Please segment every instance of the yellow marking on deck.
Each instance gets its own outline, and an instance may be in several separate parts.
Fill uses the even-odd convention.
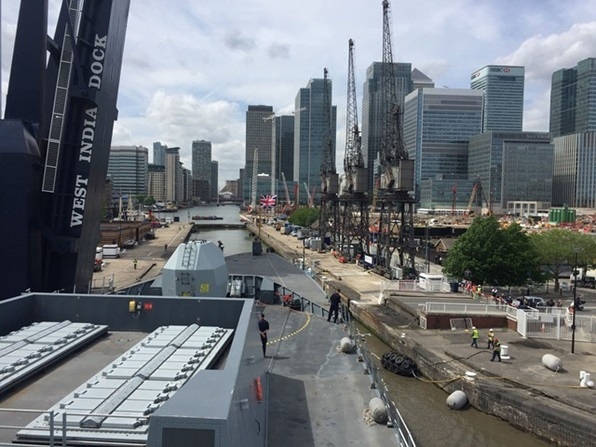
[[[305,329],[309,324],[311,319],[311,315],[305,312],[306,318],[307,316],[306,321],[303,326],[295,331],[281,337],[271,340],[267,342],[267,345],[271,345],[290,338],[298,334]]]

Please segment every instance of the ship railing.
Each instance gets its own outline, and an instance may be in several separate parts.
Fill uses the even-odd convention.
[[[68,438],[68,426],[67,421],[69,417],[76,416],[80,416],[87,417],[91,416],[130,419],[130,415],[120,414],[108,414],[81,412],[61,412],[57,413],[52,410],[26,409],[5,408],[0,408],[0,413],[19,414],[23,414],[21,420],[27,418],[26,414],[44,415],[47,420],[48,428],[48,437],[46,446],[51,447],[57,447],[70,445]],[[3,425],[0,425],[0,432],[11,432],[11,437],[16,437],[19,430],[26,430],[29,426],[15,425]],[[39,443],[32,444],[19,440],[17,444],[21,447],[39,447]],[[149,417],[142,416],[136,418],[139,424],[147,425],[149,422]],[[119,442],[118,447],[140,447],[139,443],[123,443]],[[7,436],[0,436],[0,446],[14,446],[15,444],[2,441]],[[61,416],[61,420],[57,421],[59,415]]]
[[[355,342],[357,351],[359,358],[363,365],[364,373],[370,376],[371,387],[383,401],[387,410],[388,419],[387,424],[394,432],[397,442],[400,447],[415,447],[416,444],[395,402],[391,399],[388,387],[382,375],[382,368],[366,342],[365,336],[359,333],[354,321],[350,317],[346,307],[344,306],[344,310],[347,314],[347,319],[350,336]]]

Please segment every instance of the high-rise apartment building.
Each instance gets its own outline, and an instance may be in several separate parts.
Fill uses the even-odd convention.
[[[525,72],[524,67],[515,66],[488,65],[475,72],[471,75],[471,89],[484,91],[484,107],[482,125],[482,132],[495,131],[522,131]]]
[[[550,111],[550,130],[554,145],[553,206],[567,206],[596,208],[596,58],[588,58],[579,62],[575,68],[558,70],[552,76]]]
[[[306,88],[300,88],[295,100],[294,143],[294,159],[293,180],[299,182],[301,188],[305,186],[310,191],[321,191],[321,168],[324,139],[327,133],[326,124],[328,117],[331,126],[332,154],[332,164],[335,165],[337,107],[330,105],[330,109],[325,110],[324,85],[325,79],[311,79],[308,83]],[[332,96],[332,81],[327,79],[327,87],[330,99]],[[305,193],[300,197],[306,197]]]
[[[569,134],[590,131],[596,131],[596,58],[589,58],[578,62],[576,67],[569,69],[562,69],[554,72],[552,76],[550,110],[550,132],[552,138]]]
[[[369,191],[373,191],[373,185],[377,177],[378,153],[380,149],[383,132],[385,116],[385,100],[382,88],[383,68],[383,62],[374,62],[367,68],[363,91],[362,114],[362,149],[364,160],[368,169]],[[413,91],[412,72],[411,63],[394,63],[395,79],[397,98],[401,113],[403,122],[404,100],[406,96]]]
[[[200,180],[208,182],[206,190],[202,191],[194,191],[192,195],[196,198],[200,198],[200,200],[207,201],[211,200],[211,173],[212,151],[212,145],[210,141],[200,140],[194,140],[192,143],[191,153],[192,161],[192,178],[195,180]]]
[[[113,146],[110,151],[107,174],[111,180],[113,188],[113,192],[116,197],[129,197],[146,194],[148,165],[148,148],[140,146]]]
[[[160,144],[162,143],[160,142],[154,142],[153,145],[153,164],[163,166],[165,166],[165,150],[167,149],[167,145]]]
[[[148,164],[148,195],[154,198],[155,202],[165,202],[165,165]]]
[[[210,192],[210,197],[212,201],[217,201],[219,196],[218,185],[218,161],[212,160],[210,164]]]
[[[166,148],[165,163],[165,202],[181,203],[183,195],[183,183],[180,161],[180,147],[175,147],[173,148]]]
[[[432,206],[420,194],[420,185],[423,180],[434,179],[438,176],[448,175],[452,178],[467,178],[468,168],[468,143],[471,137],[480,133],[482,122],[483,92],[469,89],[421,88],[407,95],[405,99],[403,133],[405,146],[410,159],[415,160],[415,174],[416,196],[423,208]],[[444,196],[450,197],[454,181],[449,180],[445,185]]]

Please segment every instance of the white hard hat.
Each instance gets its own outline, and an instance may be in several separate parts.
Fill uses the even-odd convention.
[[[475,325],[474,327],[473,325],[472,329],[476,329]]]
[[[493,331],[492,327],[490,330],[489,328],[489,332],[493,332]]]

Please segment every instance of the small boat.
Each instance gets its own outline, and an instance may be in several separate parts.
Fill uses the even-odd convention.
[[[223,217],[215,216],[216,215],[208,216],[204,216],[196,215],[192,217],[192,220],[223,220]]]

